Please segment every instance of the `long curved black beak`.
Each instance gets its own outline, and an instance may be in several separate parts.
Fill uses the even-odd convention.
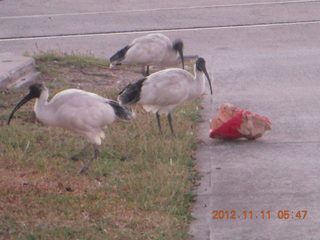
[[[9,125],[12,118],[15,112],[23,105],[27,102],[33,99],[34,98],[38,97],[36,96],[31,92],[30,92],[24,97],[23,97],[15,107],[11,113],[8,120],[8,125]]]
[[[212,96],[213,95],[212,84],[211,86],[211,81],[207,72],[206,68],[204,68],[203,71],[209,83],[210,88],[210,92]]]
[[[181,48],[179,48],[178,51],[179,54],[181,59],[182,65],[182,69],[184,69],[184,62],[183,49]]]
[[[173,46],[172,46],[174,50],[178,52],[182,63],[182,69],[184,69],[184,64],[183,49],[184,45],[182,40],[181,39],[177,39],[173,44]]]

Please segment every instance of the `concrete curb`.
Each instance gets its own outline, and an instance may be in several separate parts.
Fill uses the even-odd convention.
[[[10,88],[19,87],[28,82],[33,81],[38,77],[39,73],[35,71],[35,61],[33,58],[12,54],[14,53],[5,52],[7,53],[0,53],[0,90],[4,90]]]

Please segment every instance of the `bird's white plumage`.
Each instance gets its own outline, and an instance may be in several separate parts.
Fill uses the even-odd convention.
[[[101,144],[101,139],[105,138],[103,128],[115,121],[116,117],[113,109],[108,103],[107,105],[108,100],[98,95],[80,90],[76,89],[69,89],[56,94],[49,103],[47,102],[48,94],[47,90],[43,91],[37,100],[35,106],[35,111],[37,118],[45,124],[64,128],[79,134],[87,138],[92,143],[99,145]]]
[[[172,44],[168,37],[162,34],[148,34],[150,35],[143,36],[136,39],[130,44],[130,48],[126,54],[125,59],[121,62],[125,64],[130,64],[132,63],[145,65],[164,64],[169,64],[176,61],[178,57],[177,52],[172,49]]]
[[[143,106],[146,111],[150,111],[154,113],[165,114],[171,113],[173,109],[182,103],[188,100],[199,96],[203,94],[205,90],[205,81],[203,73],[195,70],[195,77],[187,71],[180,69],[174,68],[164,70],[151,74],[143,84],[140,97],[139,103],[143,105]]]

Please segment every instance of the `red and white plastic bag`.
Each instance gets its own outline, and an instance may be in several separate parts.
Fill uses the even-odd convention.
[[[223,103],[219,108],[217,115],[211,119],[210,124],[210,137],[219,139],[228,140],[232,140],[240,138],[246,138],[250,140],[254,140],[258,138],[262,137],[267,130],[271,130],[271,123],[268,118],[236,107],[232,104],[228,103]]]

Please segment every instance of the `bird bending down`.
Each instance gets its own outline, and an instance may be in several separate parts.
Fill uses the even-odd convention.
[[[212,94],[212,89],[211,82],[205,66],[205,60],[202,58],[198,58],[194,67],[194,72],[195,76],[184,70],[177,68],[173,68],[164,70],[154,73],[147,77],[132,83],[129,83],[119,94],[118,99],[121,104],[128,106],[139,102],[147,112],[152,112],[156,114],[160,135],[162,132],[159,114],[166,114],[172,134],[175,135],[172,124],[171,112],[182,103],[189,100],[194,99],[202,95],[205,91],[205,75],[208,80],[211,94]]]
[[[156,33],[158,34],[151,34],[134,39],[131,43],[123,48],[113,55],[110,59],[110,68],[116,65],[127,64],[136,64],[141,65],[145,68],[146,66],[145,76],[149,76],[149,66],[154,65],[162,65],[166,66],[171,65],[176,62],[179,54],[182,62],[182,68],[184,68],[183,47],[183,42],[180,40],[176,40],[172,44],[169,38],[162,34]]]
[[[96,94],[76,89],[68,89],[60,92],[54,96],[50,102],[48,102],[49,93],[47,88],[42,84],[37,83],[29,87],[29,92],[15,107],[11,113],[7,123],[9,124],[15,112],[23,105],[31,99],[36,98],[34,109],[37,118],[46,125],[61,127],[83,136],[93,145],[94,150],[94,154],[79,172],[79,174],[85,173],[94,159],[98,157],[99,153],[98,147],[101,143],[101,140],[105,138],[103,128],[112,123],[117,119],[130,120],[135,117],[133,112],[114,101],[102,97]]]

